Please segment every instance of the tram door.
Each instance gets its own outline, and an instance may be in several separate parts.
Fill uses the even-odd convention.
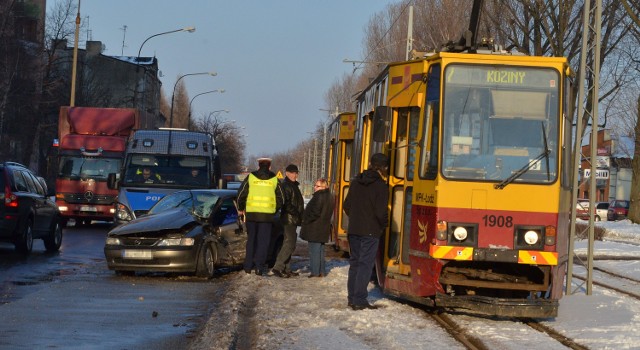
[[[385,242],[385,264],[388,273],[408,275],[410,271],[409,249],[411,220],[411,210],[414,168],[416,159],[416,151],[420,109],[415,107],[393,109],[394,116],[391,131],[389,147],[391,162],[389,170],[390,200],[390,220],[389,233]]]

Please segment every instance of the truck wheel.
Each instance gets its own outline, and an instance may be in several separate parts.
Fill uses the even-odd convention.
[[[215,270],[215,265],[217,261],[217,248],[215,244],[210,244],[206,243],[201,249],[201,252],[197,264],[196,272],[196,276],[201,277],[205,277],[210,278],[214,276]]]
[[[44,243],[45,247],[48,252],[53,252],[58,251],[61,245],[63,235],[61,226],[57,222],[54,227],[50,232],[49,235],[43,238]]]
[[[15,247],[18,252],[22,254],[27,255],[32,251],[33,243],[33,232],[32,228],[33,224],[31,218],[28,218],[24,226],[21,230],[20,236],[16,240]]]

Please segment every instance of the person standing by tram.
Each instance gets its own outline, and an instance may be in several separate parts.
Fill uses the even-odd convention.
[[[254,268],[257,275],[266,275],[268,271],[266,260],[271,237],[271,231],[276,215],[283,203],[283,193],[276,175],[270,170],[271,158],[258,158],[258,169],[247,176],[238,190],[238,203],[239,215],[244,216],[246,221],[248,239],[246,245],[246,253],[243,268],[246,273],[250,273]]]
[[[272,271],[275,276],[287,278],[293,276],[297,276],[299,273],[291,272],[290,263],[291,256],[296,246],[297,234],[296,230],[302,223],[302,217],[304,210],[304,200],[299,188],[298,177],[299,171],[297,165],[291,164],[285,168],[285,177],[281,184],[284,200],[280,215],[280,222],[283,226],[284,230],[284,237],[282,246],[279,252],[274,265]]]
[[[331,232],[331,217],[333,213],[334,205],[333,199],[328,187],[328,183],[326,179],[317,179],[314,185],[314,194],[304,210],[300,237],[308,242],[310,266],[310,275],[307,277],[326,277],[325,256],[325,244],[329,239]]]
[[[389,221],[388,204],[389,193],[387,184],[383,178],[386,177],[389,166],[389,158],[383,154],[377,153],[371,157],[368,169],[361,173],[351,180],[349,191],[343,205],[344,211],[349,216],[348,235],[350,253],[347,290],[348,288],[348,304],[353,310],[376,309],[377,306],[369,304],[367,287],[370,280],[380,239]]]

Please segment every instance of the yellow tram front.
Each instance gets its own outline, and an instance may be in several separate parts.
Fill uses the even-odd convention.
[[[422,72],[411,84],[397,90],[389,83],[384,107],[375,107],[370,151],[377,147],[391,156],[390,183],[391,226],[386,236],[378,266],[378,277],[386,293],[429,304],[466,309],[489,314],[506,316],[551,317],[557,314],[558,301],[562,294],[567,255],[570,191],[571,113],[565,95],[569,88],[568,67],[564,58],[479,54],[440,53],[417,63],[410,62],[390,67],[386,80],[392,82],[394,73],[413,69]],[[377,142],[375,126],[377,115],[387,115],[385,142]]]

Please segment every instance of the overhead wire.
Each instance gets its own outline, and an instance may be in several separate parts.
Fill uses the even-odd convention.
[[[393,21],[389,27],[374,46],[373,48],[367,55],[358,65],[359,66],[353,68],[352,74],[353,74],[358,70],[356,69],[360,69],[362,64],[366,63],[367,60],[370,55],[376,50],[377,50],[383,40],[395,25],[397,22],[405,12],[407,9],[409,5],[413,4],[416,0],[409,0],[404,6],[398,15]]]

